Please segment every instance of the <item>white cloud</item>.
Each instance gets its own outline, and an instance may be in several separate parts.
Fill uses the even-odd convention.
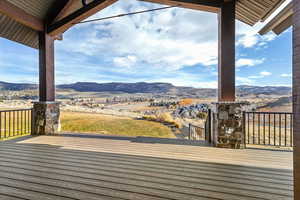
[[[218,49],[217,38],[217,15],[205,12],[195,11],[189,9],[173,8],[174,9],[163,10],[152,13],[147,13],[115,19],[79,25],[72,30],[81,32],[79,36],[73,38],[69,37],[65,37],[64,45],[60,45],[66,50],[80,53],[89,56],[98,56],[113,57],[112,62],[116,64],[129,65],[125,63],[123,57],[133,56],[139,59],[136,64],[151,65],[152,68],[162,68],[166,70],[176,70],[185,66],[192,66],[198,64],[208,66],[217,64]],[[92,18],[107,16],[119,13],[141,10],[153,7],[161,7],[155,4],[145,3],[134,1],[124,0],[117,3],[94,16]],[[71,35],[72,31],[66,34]],[[78,41],[78,37],[82,38]]]
[[[236,66],[239,67],[248,66],[250,67],[261,64],[263,63],[265,59],[251,59],[245,58],[241,58],[236,61]]]
[[[114,79],[117,81],[130,80],[135,81],[146,80],[144,81],[158,80],[166,77],[166,75],[173,74],[184,67],[198,65],[209,66],[211,70],[218,61],[218,32],[217,15],[215,14],[187,9],[175,8],[148,13],[96,22],[77,25],[69,31],[65,33],[64,41],[57,43],[57,50],[69,55],[78,54],[84,60],[69,66],[83,68],[82,66],[91,68],[96,66],[99,70],[91,70],[91,79],[97,80],[96,72],[102,74],[107,73],[111,76],[117,74]],[[109,16],[124,13],[158,7],[162,7],[160,5],[129,0],[123,0],[116,3],[93,16],[90,19]],[[237,37],[236,46],[251,47],[265,43],[275,38],[271,36],[261,37],[257,35],[257,27],[254,28],[244,24],[237,22]],[[182,85],[193,85],[201,87],[203,85],[216,87],[216,81],[202,81],[198,74],[196,79],[192,80],[179,76],[175,76],[166,80],[174,79]],[[263,63],[264,59],[239,58],[236,63],[237,67],[258,65]],[[67,59],[61,59],[62,62],[59,66],[68,66]],[[112,79],[114,77],[104,77],[102,75],[101,80]],[[138,73],[140,78],[144,75],[144,79],[138,79]],[[86,79],[82,76],[80,80]],[[90,60],[94,60],[91,65]]]
[[[272,74],[272,73],[267,71],[263,71],[259,73],[259,75],[254,76],[250,76],[247,78],[252,79],[258,79],[263,78],[267,76],[271,76]]]
[[[288,77],[288,78],[292,77],[292,74],[291,73],[289,74],[284,73],[284,74],[279,75],[282,77]]]
[[[217,35],[218,31],[217,18],[216,14],[180,8],[174,8],[151,13],[147,13],[103,21],[79,25],[74,29],[78,30],[89,29],[81,34],[81,40],[75,42],[65,37],[64,46],[69,50],[85,54],[89,56],[100,55],[118,57],[134,56],[138,58],[140,63],[152,65],[151,66],[163,67],[167,70],[175,70],[185,66],[192,66],[198,64],[208,66],[217,64],[218,56],[218,39]],[[90,19],[134,11],[142,10],[155,7],[161,7],[156,4],[125,0],[120,1],[91,17]],[[261,37],[257,34],[258,28],[249,26],[237,21],[237,44],[246,47],[253,47],[254,45],[274,39],[274,37],[269,36]],[[239,62],[244,66],[252,66],[257,64],[261,60],[253,60],[254,63],[247,59],[243,59]],[[74,45],[75,43],[77,48],[69,48]],[[242,64],[243,61],[248,63]]]
[[[237,21],[236,26],[237,36],[237,40],[236,42],[237,46],[241,46],[245,48],[250,48],[256,46],[263,46],[265,45],[276,38],[276,36],[275,34],[271,32],[263,36],[258,35],[258,31],[262,28],[263,24],[259,23],[257,24],[253,27],[250,26],[241,22]]]
[[[255,79],[260,79],[265,77],[267,76],[271,76],[272,74],[272,73],[267,71],[263,71],[259,73],[259,75],[244,77],[237,76],[236,78],[237,84],[238,85],[257,85],[257,80]]]
[[[123,57],[117,57],[113,59],[113,64],[114,62],[115,66],[120,67],[131,67],[135,65],[137,61],[137,58],[134,56],[128,56],[130,55]]]
[[[267,71],[263,71],[259,73],[261,74],[259,75],[266,77],[264,76],[268,76],[272,75],[272,73]]]

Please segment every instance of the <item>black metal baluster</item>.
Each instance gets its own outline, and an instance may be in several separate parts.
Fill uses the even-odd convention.
[[[264,124],[263,122],[264,126],[264,138],[263,141],[265,146],[266,142],[266,113],[263,113],[263,118]]]
[[[16,136],[15,127],[15,111],[13,111],[12,114],[13,115],[12,118],[12,122],[13,132],[13,136]]]
[[[2,135],[2,113],[0,110],[0,137],[1,139],[5,136]]]
[[[191,140],[191,124],[189,124],[189,140]]]
[[[23,135],[23,111],[21,109],[20,113],[21,117],[21,135]]]
[[[26,111],[23,111],[24,122],[23,125],[24,123],[23,130],[24,128],[23,135],[27,134],[26,133]]]
[[[247,132],[248,140],[248,144],[250,144],[250,125],[249,121],[250,115],[251,114],[247,113],[247,130],[248,128]]]
[[[24,111],[24,115],[25,121],[24,122],[25,130],[24,134],[27,134],[27,113],[26,115],[27,111],[27,110]]]
[[[253,133],[252,137],[253,141],[252,141],[254,145],[255,143],[255,113],[254,112],[252,113],[253,117],[252,128],[253,126],[252,135]]]
[[[27,134],[26,133],[26,114],[24,110],[23,112],[23,135]]]
[[[30,120],[31,118],[30,125],[30,133],[33,134],[34,125],[33,124],[33,111],[31,108],[30,115]]]
[[[281,122],[282,124],[281,119],[281,114],[279,114],[279,145],[280,147],[282,142],[281,140],[282,136],[281,138]]]
[[[271,145],[271,115],[269,112],[269,122],[268,120],[269,128],[269,145]]]
[[[261,116],[259,112],[258,114],[258,144],[260,144],[261,137],[260,136],[260,118]]]
[[[273,125],[274,129],[274,135],[273,133],[274,139],[274,144],[272,145],[276,146],[276,114],[274,113]]]
[[[5,121],[4,126],[5,134],[5,138],[7,138],[7,129],[6,131],[7,127],[7,119],[6,112],[4,112],[4,123]]]
[[[28,134],[30,134],[30,129],[31,131],[30,127],[30,123],[31,119],[30,118],[30,114],[31,110],[28,110],[27,114],[28,116],[27,127],[28,125]]]
[[[284,117],[285,115],[284,119],[285,117],[284,121],[285,125],[284,124],[285,129],[284,127],[284,131],[285,137],[284,135],[285,140],[284,138],[285,142],[285,146],[287,146],[287,115],[285,112]]]
[[[21,109],[17,110],[4,110],[0,111],[0,140],[6,139],[13,138],[17,136],[27,135],[32,133],[33,122],[32,121],[32,109]],[[201,134],[197,134],[197,131],[203,131],[201,130],[203,129],[196,126],[192,128],[194,129],[194,131],[193,135],[195,140],[201,140],[203,139]],[[190,137],[192,136],[191,134]]]
[[[20,126],[19,123],[20,125],[20,121],[19,117],[20,119],[19,112],[19,111],[16,112],[17,116],[17,127],[18,137],[20,134]]]
[[[290,114],[290,146],[293,147],[293,114]]]
[[[243,112],[243,127],[242,125],[243,130],[244,144],[246,148],[246,114],[247,113]]]
[[[25,111],[23,111],[23,135],[27,134],[26,133],[26,118]]]
[[[9,117],[8,120],[9,118],[8,123],[9,133],[9,137],[13,136],[11,134],[11,111],[8,112],[9,116],[7,117]]]
[[[21,135],[22,134],[21,129],[21,114],[19,110],[18,113],[18,135]]]

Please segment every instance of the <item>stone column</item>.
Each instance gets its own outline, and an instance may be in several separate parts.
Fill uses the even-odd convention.
[[[33,109],[33,135],[46,135],[57,134],[60,130],[60,111],[59,107],[60,103],[58,102],[34,102]]]
[[[223,148],[240,149],[245,148],[245,134],[243,128],[244,118],[243,113],[246,103],[244,102],[218,102],[213,104],[212,110],[213,114],[213,134],[212,139],[214,146]]]

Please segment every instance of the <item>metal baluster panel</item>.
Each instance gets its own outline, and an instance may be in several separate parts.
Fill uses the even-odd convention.
[[[31,134],[32,120],[32,109],[19,109],[15,110],[6,110],[0,111],[0,140],[3,140],[17,137],[26,135]]]
[[[293,123],[293,113],[281,112],[245,112],[244,117],[244,123],[245,131],[244,129],[246,139],[245,140],[247,144],[264,145],[291,147],[293,146],[293,137],[292,133]]]

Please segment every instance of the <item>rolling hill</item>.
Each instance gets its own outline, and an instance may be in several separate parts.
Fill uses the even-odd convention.
[[[57,89],[64,90],[73,90],[79,92],[112,92],[131,93],[129,94],[138,93],[143,93],[164,94],[182,96],[205,97],[212,97],[216,96],[217,90],[210,88],[201,88],[185,87],[175,86],[169,83],[148,83],[144,82],[130,83],[123,83],[117,82],[107,83],[85,82],[79,82],[72,84],[67,84],[57,85]],[[265,87],[257,86],[242,85],[236,87],[237,93],[239,96],[260,95],[291,95],[291,87],[263,86]],[[0,82],[0,91],[12,91],[33,90],[38,89],[38,85],[34,84],[22,83],[16,83]]]

